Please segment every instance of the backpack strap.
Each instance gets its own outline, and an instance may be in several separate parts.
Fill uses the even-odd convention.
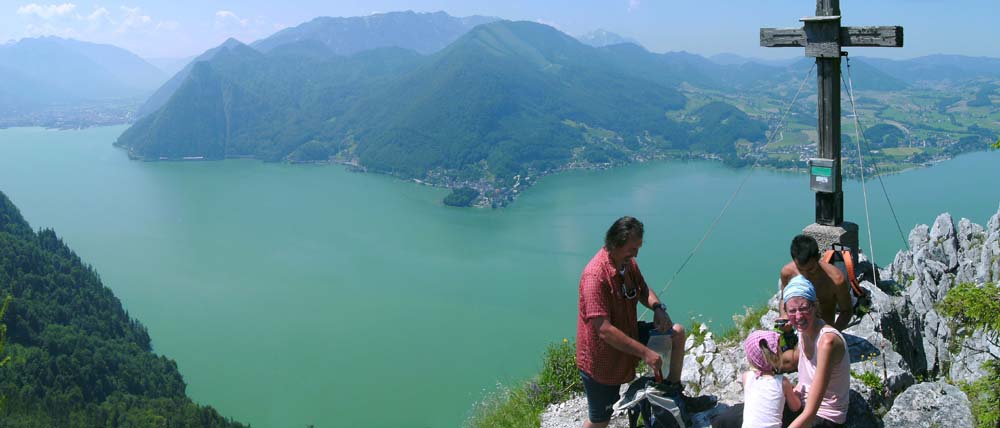
[[[858,297],[864,297],[868,291],[861,287],[854,269],[853,256],[846,248],[843,252],[843,257],[849,280],[853,293]]]
[[[831,245],[831,249],[825,251],[822,257],[823,261],[828,263],[832,263],[835,255],[840,257],[835,261],[843,262],[848,282],[855,297],[861,298],[867,296],[867,290],[860,286],[854,267],[854,256],[850,248],[846,246],[835,243]]]
[[[832,263],[833,256],[835,253],[835,251],[831,249],[824,251],[824,252],[821,257],[821,261],[825,262],[826,263]]]

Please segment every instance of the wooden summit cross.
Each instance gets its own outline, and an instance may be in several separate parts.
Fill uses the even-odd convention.
[[[899,26],[857,27],[841,27],[839,0],[816,0],[816,16],[800,18],[805,27],[788,29],[760,28],[760,45],[764,47],[805,47],[805,56],[816,57],[818,84],[818,158],[810,161],[810,179],[816,195],[816,224],[834,226],[843,224],[843,195],[841,185],[841,111],[840,104],[841,56],[847,54],[841,52],[841,46],[872,47],[903,47],[903,28]]]

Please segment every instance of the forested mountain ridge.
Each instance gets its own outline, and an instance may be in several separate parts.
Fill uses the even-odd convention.
[[[6,405],[0,412],[0,427],[123,427],[146,426],[197,427],[240,427],[244,425],[222,417],[213,408],[198,405],[185,395],[185,384],[175,362],[152,352],[151,341],[146,329],[126,312],[111,290],[103,285],[97,273],[64,244],[52,230],[33,231],[10,200],[0,191],[0,297],[14,297],[2,321],[7,327],[6,353],[12,358],[0,371],[0,396],[6,397]]]
[[[278,46],[263,54],[239,43],[223,49],[211,60],[199,63],[167,105],[131,126],[116,142],[137,157],[148,160],[199,157],[214,159],[247,155],[266,160],[310,161],[334,159],[372,170],[456,188],[469,186],[484,194],[503,195],[491,203],[506,204],[514,187],[528,183],[528,178],[569,167],[609,165],[693,151],[730,158],[735,157],[737,140],[763,141],[765,124],[738,111],[728,111],[729,122],[719,123],[702,122],[727,104],[719,101],[679,120],[669,118],[667,112],[684,108],[689,100],[673,87],[689,77],[676,75],[677,71],[720,66],[686,55],[654,54],[632,44],[593,48],[544,24],[500,21],[478,26],[441,51],[428,56],[396,48],[375,49],[343,58],[318,43],[302,42]]]
[[[438,51],[477,25],[494,21],[499,18],[479,16],[453,17],[443,12],[429,13],[418,13],[407,11],[375,14],[361,17],[318,17],[302,24],[282,30],[266,38],[254,42],[249,45],[260,52],[268,52],[280,46],[305,42],[314,42],[326,46],[328,51],[337,55],[348,56],[361,52],[381,48],[402,48],[428,54]],[[230,39],[217,47],[210,49],[197,57],[177,73],[140,107],[136,114],[139,119],[154,112],[164,105],[184,81],[198,62],[209,61],[220,51],[243,43]]]

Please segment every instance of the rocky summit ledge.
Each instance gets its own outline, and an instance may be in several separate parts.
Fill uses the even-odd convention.
[[[983,376],[982,363],[1000,354],[1000,350],[979,332],[960,339],[935,307],[950,289],[960,283],[1000,283],[1000,215],[998,211],[984,227],[963,219],[956,225],[949,213],[941,214],[931,226],[919,225],[909,233],[909,250],[898,252],[892,264],[879,270],[878,287],[870,272],[862,283],[872,296],[871,310],[860,319],[855,318],[845,333],[849,346],[852,373],[871,373],[885,384],[888,394],[884,394],[852,376],[850,409],[847,426],[854,428],[898,428],[922,426],[963,427],[974,425],[967,396],[948,381],[971,381]],[[720,404],[716,408],[692,416],[695,427],[709,427],[712,416],[743,400],[742,386],[736,379],[747,368],[741,344],[736,341],[718,343],[703,324],[702,330],[688,337],[682,379],[690,393],[717,395]],[[585,397],[576,398],[549,406],[542,416],[541,428],[579,428],[587,414]],[[769,328],[777,316],[776,296],[768,302],[770,310],[760,320],[760,328]],[[627,418],[616,413],[610,427],[628,427]],[[858,271],[872,269],[863,256]]]

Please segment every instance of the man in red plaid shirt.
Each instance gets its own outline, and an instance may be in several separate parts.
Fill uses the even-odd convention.
[[[658,382],[662,379],[660,355],[639,341],[639,328],[637,320],[637,302],[653,310],[655,328],[664,333],[673,330],[669,372],[666,383],[675,387],[678,399],[683,399],[692,413],[715,403],[711,397],[690,398],[681,395],[680,377],[682,369],[685,335],[683,326],[673,323],[663,303],[647,285],[635,260],[643,241],[643,223],[632,217],[626,216],[617,220],[606,233],[605,244],[586,266],[580,280],[576,359],[588,400],[589,418],[582,426],[601,428],[606,427],[610,421],[612,406],[620,397],[619,392],[621,384],[631,382],[635,377],[635,369],[640,359],[653,369]]]

